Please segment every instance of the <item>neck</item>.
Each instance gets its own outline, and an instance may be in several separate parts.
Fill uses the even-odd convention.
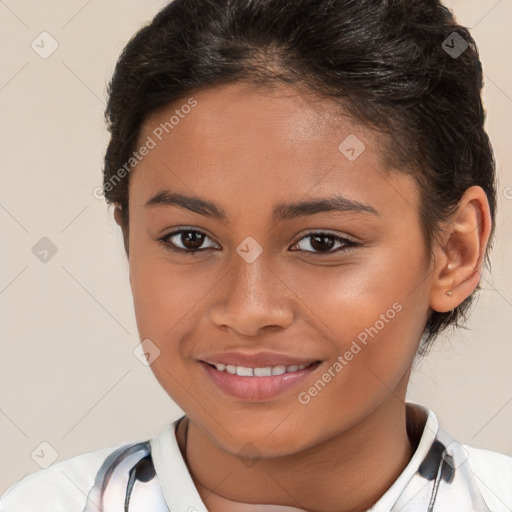
[[[188,426],[186,449],[184,431],[178,434],[178,443],[198,491],[209,510],[237,511],[256,510],[255,504],[262,504],[257,510],[327,512],[361,512],[367,510],[384,494],[409,462],[416,447],[415,441],[411,444],[407,431],[405,402],[392,394],[384,403],[353,428],[309,449],[284,457],[260,459],[249,467],[240,463],[240,459],[218,446],[191,422]]]

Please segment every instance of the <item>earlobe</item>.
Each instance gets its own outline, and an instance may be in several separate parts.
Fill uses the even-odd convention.
[[[123,227],[122,217],[122,213],[121,208],[120,206],[116,204],[114,210],[114,218],[116,223],[121,227]]]
[[[491,218],[490,209],[486,194],[480,186],[472,186],[466,190],[453,217],[450,227],[443,241],[443,246],[438,248],[431,289],[430,306],[435,312],[446,312],[452,310],[470,296],[479,283],[486,249],[491,231]]]

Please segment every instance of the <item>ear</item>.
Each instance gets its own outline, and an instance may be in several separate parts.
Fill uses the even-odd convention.
[[[480,280],[486,248],[488,243],[492,224],[490,209],[486,194],[480,186],[472,186],[466,190],[459,203],[457,210],[447,224],[447,230],[442,234],[440,245],[436,247],[435,256],[435,265],[430,296],[430,307],[436,312],[447,312],[452,310],[465,300],[474,291]]]
[[[119,203],[115,203],[114,216],[115,222],[121,227],[123,235],[123,241],[125,249],[127,256],[129,256],[129,232],[128,225],[124,225],[126,224],[124,219],[121,205]]]
[[[114,218],[116,223],[122,228],[123,228],[122,209],[122,207],[117,203],[115,203],[114,214]]]

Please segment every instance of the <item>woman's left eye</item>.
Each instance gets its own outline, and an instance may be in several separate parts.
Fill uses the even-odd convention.
[[[305,248],[299,249],[306,252],[312,252],[318,254],[331,254],[348,251],[360,245],[360,244],[353,241],[347,238],[341,237],[331,233],[316,232],[308,234],[292,247],[297,247],[304,240],[311,240],[305,245],[314,250],[312,250]],[[339,245],[335,247],[337,242]]]

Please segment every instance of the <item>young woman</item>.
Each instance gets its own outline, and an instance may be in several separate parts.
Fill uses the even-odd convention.
[[[404,399],[415,356],[425,354],[443,328],[461,323],[474,297],[493,233],[496,207],[494,163],[481,101],[482,71],[476,46],[469,32],[437,0],[174,0],[132,38],[120,57],[110,86],[107,113],[111,138],[105,157],[104,194],[123,233],[140,339],[154,375],[185,414],[154,439],[85,453],[27,477],[4,494],[2,512],[80,511],[263,512],[412,512],[495,512],[512,510],[512,457],[460,444],[440,427],[433,411]]]

